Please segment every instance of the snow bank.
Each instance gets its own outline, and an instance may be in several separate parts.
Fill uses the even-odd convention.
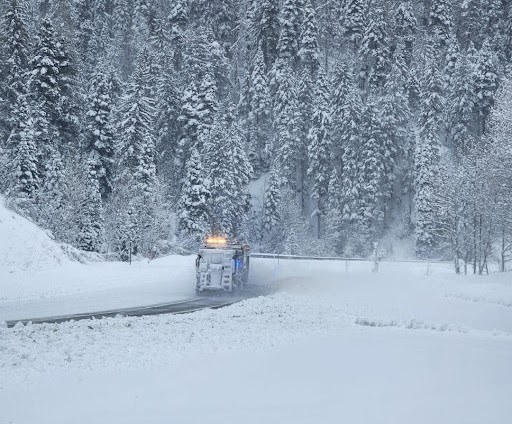
[[[12,272],[20,270],[37,269],[62,264],[69,261],[67,256],[59,244],[52,239],[47,233],[32,222],[22,217],[18,214],[6,207],[4,198],[0,195],[0,273],[5,272]]]

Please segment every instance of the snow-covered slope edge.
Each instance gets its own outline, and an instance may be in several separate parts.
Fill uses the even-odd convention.
[[[90,260],[100,260],[99,256],[83,252],[71,246],[57,242],[45,231],[29,220],[23,217],[7,207],[3,196],[0,196],[0,272],[11,272],[51,267],[65,263],[71,260],[83,262]]]

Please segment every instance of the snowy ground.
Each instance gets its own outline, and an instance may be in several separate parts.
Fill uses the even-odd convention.
[[[0,321],[102,311],[146,305],[160,304],[194,297],[194,257],[169,256],[152,261],[134,262],[131,266],[126,263],[114,263],[102,262],[83,264],[70,262],[57,267],[2,274],[0,268]]]
[[[512,280],[511,274],[485,277],[456,277],[445,265],[381,264],[378,274],[371,274],[369,263],[258,260],[251,263],[252,280],[278,282],[281,290],[272,296],[250,299],[230,307],[184,315],[170,315],[136,318],[118,318],[51,325],[20,326],[14,329],[0,328],[0,423],[171,423],[241,423],[302,423],[325,422],[377,423],[511,423],[512,419]]]
[[[194,276],[193,258],[173,257],[162,258],[148,263],[147,261],[135,262],[131,265],[124,263],[90,262],[90,256],[69,246],[55,242],[50,235],[33,223],[5,207],[4,200],[0,195],[0,321],[100,311],[144,305],[164,303],[187,298],[194,296],[193,280]],[[70,256],[85,261],[89,260],[88,264],[70,260]]]

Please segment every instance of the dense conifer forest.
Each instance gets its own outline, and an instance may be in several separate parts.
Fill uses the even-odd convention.
[[[380,255],[392,256],[395,246],[407,245],[416,257],[453,259],[457,272],[486,273],[489,261],[497,261],[503,271],[512,255],[512,0],[3,0],[0,7],[0,188],[11,206],[51,232],[56,239],[86,250],[126,260],[130,245],[138,255],[192,251],[205,234],[216,231],[251,243],[258,251],[297,254],[369,256],[376,245]]]

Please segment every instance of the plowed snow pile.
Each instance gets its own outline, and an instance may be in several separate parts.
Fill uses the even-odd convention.
[[[47,233],[32,222],[6,207],[4,198],[0,195],[0,273],[5,271],[10,272],[21,270],[34,269],[39,269],[45,267],[58,265],[69,261],[66,255],[59,244],[52,239]]]

